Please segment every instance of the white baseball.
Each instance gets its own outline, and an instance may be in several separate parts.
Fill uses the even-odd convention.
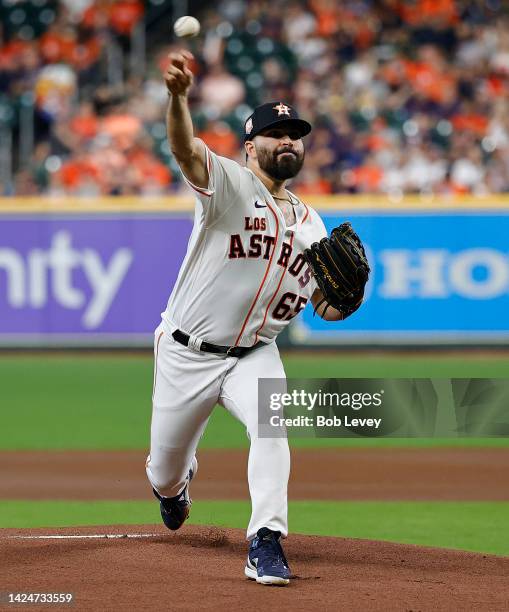
[[[183,16],[178,19],[174,24],[174,31],[177,37],[192,37],[197,36],[200,31],[200,23],[195,17],[189,16]]]

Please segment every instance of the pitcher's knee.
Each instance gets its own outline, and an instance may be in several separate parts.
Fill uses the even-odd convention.
[[[255,436],[257,437],[251,437],[250,441],[251,447],[255,446],[267,452],[289,453],[289,446],[287,438],[283,437],[267,438],[262,438]]]
[[[156,463],[149,457],[146,463],[146,471],[149,482],[163,497],[173,497],[179,494],[185,485],[187,475],[184,468],[173,463],[161,465]]]
[[[279,466],[284,467],[289,466],[290,462],[290,452],[288,442],[286,438],[255,438],[251,440],[249,458],[250,464],[254,464],[268,466]]]

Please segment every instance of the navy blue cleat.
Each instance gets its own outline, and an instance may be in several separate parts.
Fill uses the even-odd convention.
[[[167,528],[174,531],[179,529],[188,517],[190,513],[190,509],[192,501],[189,495],[189,483],[195,475],[197,471],[198,465],[196,458],[194,458],[188,476],[188,481],[185,487],[181,493],[174,497],[163,497],[153,488],[153,493],[160,503],[160,511],[163,522]]]
[[[288,585],[291,576],[289,567],[281,545],[279,541],[281,535],[279,531],[272,531],[265,527],[258,530],[257,535],[250,544],[245,570],[245,574],[248,578],[265,585]]]

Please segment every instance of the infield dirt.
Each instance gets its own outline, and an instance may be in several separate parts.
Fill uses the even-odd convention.
[[[499,501],[509,500],[509,487],[503,486],[509,473],[509,449],[456,448],[452,449],[326,449],[292,450],[292,469],[289,491],[289,499],[370,500]],[[141,451],[75,451],[0,451],[0,461],[4,468],[0,482],[0,499],[65,499],[86,500],[109,499],[113,500],[152,499],[144,468],[146,455]],[[247,450],[205,450],[198,452],[199,472],[193,483],[193,499],[247,499]]]

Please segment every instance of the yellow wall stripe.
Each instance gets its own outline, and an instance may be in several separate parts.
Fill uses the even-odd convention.
[[[16,213],[21,214],[37,212],[49,213],[120,212],[120,213],[183,212],[193,211],[194,197],[187,196],[141,197],[104,197],[98,198],[76,197],[67,197],[53,198],[33,196],[29,197],[0,197],[0,213]],[[509,210],[509,195],[477,196],[468,195],[454,196],[423,196],[411,195],[398,199],[380,195],[362,195],[305,196],[302,200],[319,210],[357,210],[362,211],[371,210],[376,212],[391,211],[431,210],[452,211],[475,210]]]

